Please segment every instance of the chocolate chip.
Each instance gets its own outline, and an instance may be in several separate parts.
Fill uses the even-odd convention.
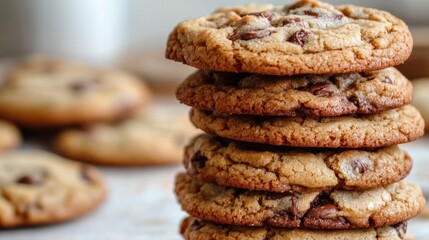
[[[404,238],[407,231],[407,222],[401,222],[403,223],[399,223],[392,226],[395,228],[395,229],[398,235],[401,239]]]
[[[46,176],[46,172],[44,171],[35,171],[33,172],[20,177],[16,182],[20,184],[31,185],[40,185],[44,183]]]
[[[205,223],[200,220],[196,220],[198,219],[194,220],[191,226],[190,227],[190,232],[193,232],[198,230],[205,226]]]
[[[380,80],[384,83],[391,84],[393,84],[393,82],[391,78],[387,76],[382,80]]]
[[[306,216],[310,218],[316,219],[319,218],[334,218],[336,213],[337,213],[337,208],[335,205],[331,204],[325,204],[313,208],[307,212]]]
[[[286,18],[281,21],[281,26],[292,25],[290,24],[295,24],[301,27],[305,27],[304,26],[303,22],[301,18]]]
[[[368,112],[369,111],[373,108],[371,105],[364,97],[353,96],[349,98],[349,101],[353,103],[356,107],[361,108],[363,110]]]
[[[272,21],[274,16],[276,15],[272,12],[266,11],[262,12],[254,12],[246,14],[242,14],[241,17],[248,16],[254,16],[263,18],[267,18],[270,21]]]
[[[230,40],[234,41],[239,40],[247,40],[258,39],[271,35],[274,31],[267,29],[260,29],[258,30],[251,30],[245,31],[243,32],[239,31],[231,37],[230,36]]]
[[[368,166],[362,162],[358,159],[354,159],[351,164],[352,170],[354,173],[358,173],[362,174],[366,172],[368,170]]]
[[[320,14],[316,12],[309,10],[307,10],[303,12],[305,13],[303,14],[317,18],[319,18]]]
[[[335,90],[335,86],[332,84],[328,82],[317,82],[315,83],[311,83],[308,85],[304,87],[299,88],[296,90],[304,91],[308,92],[316,96],[321,97],[330,97],[334,95],[336,91]]]
[[[288,41],[295,44],[300,45],[301,47],[309,41],[309,32],[306,31],[302,29],[296,32],[290,37],[289,37]]]
[[[202,151],[198,151],[191,157],[190,164],[188,167],[189,172],[192,174],[197,174],[199,173],[201,168],[204,168],[208,158],[202,155],[201,152]]]
[[[267,192],[266,197],[267,200],[278,200],[286,197],[291,196],[292,193],[286,193],[288,192],[284,193],[272,192]]]
[[[81,168],[81,175],[82,179],[88,183],[94,183],[96,178],[94,170],[93,171],[92,167],[91,167],[87,165],[83,165]]]

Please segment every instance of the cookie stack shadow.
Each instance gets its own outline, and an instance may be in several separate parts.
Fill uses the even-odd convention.
[[[196,137],[185,149],[184,160],[186,172],[177,175],[175,190],[181,206],[191,216],[182,221],[181,232],[185,239],[404,239],[407,221],[420,213],[425,204],[420,188],[404,180],[411,170],[412,161],[409,155],[396,145],[416,140],[423,135],[424,123],[418,111],[410,105],[412,93],[411,83],[393,67],[407,59],[412,45],[412,39],[405,24],[386,12],[352,6],[333,6],[315,1],[301,1],[295,4],[280,8],[264,5],[251,5],[234,8],[223,8],[210,16],[183,22],[172,31],[167,44],[166,57],[201,69],[186,79],[178,88],[176,94],[178,100],[192,107],[190,118],[193,124],[207,133]],[[305,47],[319,40],[342,34],[338,29],[344,26],[361,28],[361,32],[375,30],[381,22],[394,26],[392,31],[382,36],[367,36],[373,48],[369,50],[365,44],[360,47],[362,51],[370,51],[360,56],[348,56],[351,47],[340,48],[337,52],[309,52]],[[335,19],[337,26],[318,31],[317,21],[324,21],[328,18]],[[275,48],[279,38],[286,35],[285,51],[269,50],[270,44]],[[378,49],[375,42],[390,41],[383,49]],[[270,23],[271,29],[260,29],[262,23]],[[394,39],[395,30],[402,34],[400,39]],[[237,64],[231,64],[227,59],[232,55]],[[295,47],[304,48],[296,54]],[[232,46],[224,46],[228,41],[232,42]],[[227,39],[222,39],[229,34],[233,35]]]

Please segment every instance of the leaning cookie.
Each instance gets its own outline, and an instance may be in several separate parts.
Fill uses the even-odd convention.
[[[208,183],[204,183],[186,174],[179,174],[176,179],[175,191],[182,208],[192,216],[203,220],[222,224],[246,226],[266,226],[292,228],[323,229],[347,229],[377,227],[398,224],[418,215],[425,206],[425,200],[419,187],[407,182],[403,181],[387,186],[364,191],[358,191],[336,190],[328,192],[324,191],[273,193],[262,191],[252,191],[244,189],[230,188]]]
[[[198,135],[185,149],[184,164],[189,174],[205,182],[212,182],[224,186],[256,190],[261,190],[273,192],[281,192],[336,189],[363,190],[387,185],[401,180],[408,175],[413,164],[410,156],[396,146],[373,149],[333,150],[321,149],[303,149],[246,143],[229,140],[209,135]]]
[[[66,130],[57,137],[54,144],[57,151],[61,154],[70,158],[77,160],[95,164],[115,166],[149,166],[158,165],[179,164],[182,160],[184,146],[194,134],[199,133],[189,122],[186,114],[162,111],[145,111],[131,118],[116,123],[108,124],[95,124],[79,129],[74,129]]]
[[[415,87],[414,95],[413,104],[420,112],[422,116],[425,121],[425,130],[428,134],[429,132],[429,82],[429,78],[424,78],[420,79],[417,79],[413,80],[413,84]]]
[[[18,129],[10,123],[0,120],[0,152],[5,151],[12,149],[16,147],[20,144],[21,140],[20,134]]]
[[[351,115],[336,117],[270,117],[248,116],[231,115],[192,109],[190,115],[192,123],[197,127],[210,134],[214,134],[223,137],[241,141],[280,145],[303,147],[334,148],[349,148],[380,147],[393,145],[413,141],[420,137],[424,134],[424,122],[420,114],[414,107],[408,105],[403,107],[371,115]]]
[[[396,68],[388,68],[379,71],[360,73],[329,75],[303,75],[290,77],[284,76],[266,76],[268,75],[224,73],[200,70],[189,77],[177,88],[176,95],[181,102],[198,109],[233,114],[292,116],[302,115],[309,116],[337,116],[351,114],[371,114],[403,106],[409,104],[412,99],[412,84]]]
[[[221,225],[203,221],[192,217],[188,217],[181,222],[181,234],[184,236],[185,240],[223,240],[227,239],[234,240],[265,240],[288,239],[324,240],[341,239],[366,240],[400,240],[405,239],[405,235],[407,230],[407,224],[406,222],[384,227],[363,229],[343,230],[333,230],[329,231],[302,229],[294,229],[263,227],[251,227],[235,226]]]
[[[41,126],[46,127],[79,124],[91,122],[115,120],[129,115],[139,108],[149,100],[149,91],[141,80],[123,72],[115,70],[107,70],[93,69],[62,61],[42,58],[30,58],[19,64],[7,74],[5,82],[0,88],[0,117],[24,126],[37,127]]]
[[[0,190],[2,193],[0,197],[0,227],[12,227],[36,225],[56,223],[77,218],[95,209],[104,199],[106,195],[106,187],[100,173],[93,167],[69,161],[49,153],[35,150],[9,153],[0,156]]]
[[[413,40],[406,24],[386,11],[349,5],[339,6],[334,6],[314,0],[304,0],[293,4],[281,6],[275,6],[268,4],[251,4],[243,6],[221,8],[211,15],[185,21],[181,23],[172,31],[167,42],[166,57],[201,69],[231,72],[247,72],[271,75],[286,75],[339,73],[368,71],[381,69],[403,63],[409,56],[412,50]]]

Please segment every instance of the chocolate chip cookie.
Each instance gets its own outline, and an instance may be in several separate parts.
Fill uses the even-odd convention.
[[[141,81],[121,71],[93,69],[57,60],[42,58],[30,58],[19,64],[7,74],[4,85],[0,87],[0,117],[22,125],[34,127],[43,126],[56,126],[78,124],[99,121],[106,121],[113,120],[127,116],[147,102],[149,97],[149,91]]]
[[[228,140],[209,135],[201,135],[194,138],[185,150],[184,164],[189,174],[205,182],[212,182],[223,186],[275,192],[282,192],[331,189],[363,190],[387,185],[402,180],[411,171],[412,161],[409,155],[395,146],[373,149],[334,150],[320,149],[303,149],[247,143]]]
[[[14,148],[20,144],[21,139],[19,131],[16,127],[9,123],[4,121],[0,120],[0,152],[9,150]]]
[[[316,230],[302,229],[270,228],[272,227],[246,227],[238,226],[218,225],[200,220],[192,217],[188,217],[182,221],[181,228],[181,234],[184,236],[185,240],[222,240],[226,239],[243,240],[265,240],[288,239],[324,240],[341,239],[368,240],[400,240],[404,239],[407,229],[407,223],[401,223],[390,226],[375,228],[362,229],[321,231]]]
[[[185,21],[176,26],[170,35],[167,44],[166,57],[201,69],[232,72],[246,72],[273,75],[286,75],[309,74],[344,73],[377,70],[403,63],[410,55],[413,43],[412,37],[405,23],[392,15],[384,11],[350,5],[334,6],[314,0],[303,0],[296,3],[282,6],[275,6],[268,4],[253,4],[242,6],[221,8],[210,15]]]
[[[389,146],[412,141],[420,137],[424,134],[424,122],[420,114],[414,107],[408,105],[403,107],[371,115],[352,115],[337,117],[268,117],[231,115],[193,109],[190,113],[191,120],[195,126],[210,134],[215,134],[222,137],[243,141],[279,145],[306,147],[333,148],[356,148]]]
[[[97,124],[85,126],[84,128],[66,130],[58,135],[55,141],[55,147],[59,153],[70,158],[95,164],[121,166],[135,166],[177,164],[181,162],[183,154],[183,148],[192,136],[198,132],[188,121],[186,114],[150,109],[131,118],[112,124]]]
[[[357,73],[330,75],[302,75],[290,77],[284,76],[274,76],[240,73],[224,73],[200,70],[189,77],[179,86],[176,93],[177,97],[181,102],[198,109],[234,114],[293,116],[303,115],[308,116],[337,116],[349,114],[371,114],[403,106],[410,103],[412,99],[412,85],[396,68],[388,68],[378,71],[363,73]]]
[[[73,219],[85,214],[97,207],[104,200],[106,193],[106,188],[101,175],[96,169],[90,166],[69,161],[49,153],[35,150],[15,152],[0,156],[0,210],[0,227],[11,227],[35,225],[48,224],[60,222]]]
[[[175,191],[184,210],[194,217],[207,221],[224,224],[248,226],[266,226],[292,228],[323,229],[345,229],[378,227],[398,224],[418,215],[425,206],[425,200],[419,187],[404,181],[387,186],[364,191],[349,191],[343,190],[276,193],[260,191],[252,191],[244,189],[229,188],[209,183],[203,183],[187,174],[179,174],[176,179],[176,186]]]

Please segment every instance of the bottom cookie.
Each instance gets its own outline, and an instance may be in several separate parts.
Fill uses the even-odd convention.
[[[295,229],[287,229],[263,227],[244,227],[221,225],[202,221],[192,217],[188,217],[182,222],[180,231],[186,240],[267,240],[290,239],[304,239],[309,240],[313,239],[321,240],[326,239],[333,240],[337,239],[372,240],[376,239],[391,240],[404,239],[407,228],[407,222],[401,223],[391,226],[376,228],[345,230],[333,230],[329,231],[319,230]]]

